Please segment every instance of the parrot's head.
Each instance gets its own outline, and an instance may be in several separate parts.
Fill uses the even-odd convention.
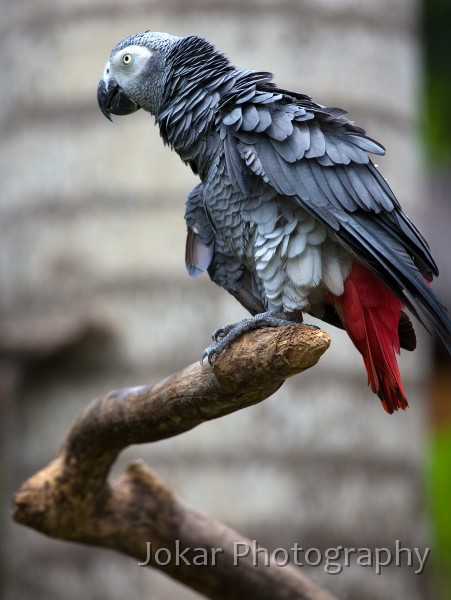
[[[158,111],[163,96],[169,58],[173,48],[181,38],[169,34],[146,31],[129,37],[122,41],[113,49],[105,67],[103,75],[99,82],[97,94],[99,106],[105,116],[111,121],[111,114],[120,115],[130,114],[142,108],[155,115]]]

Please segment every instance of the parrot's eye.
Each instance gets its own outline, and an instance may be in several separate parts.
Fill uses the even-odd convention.
[[[129,65],[133,62],[133,58],[131,54],[129,53],[125,53],[122,59],[123,64],[125,65]]]

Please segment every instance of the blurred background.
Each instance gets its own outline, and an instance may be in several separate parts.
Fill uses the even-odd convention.
[[[109,124],[97,108],[96,87],[112,47],[124,37],[147,29],[205,36],[242,68],[273,71],[279,85],[309,94],[320,103],[347,108],[352,118],[387,147],[387,156],[377,161],[405,209],[427,235],[443,276],[437,288],[447,305],[451,305],[450,246],[451,135],[449,113],[451,92],[450,7],[447,0],[380,0],[376,3],[353,0],[183,0],[89,0],[1,1],[0,272],[0,316],[1,520],[0,597],[10,600],[59,600],[140,598],[194,600],[199,595],[117,553],[52,540],[9,520],[10,498],[24,480],[53,459],[74,417],[91,399],[118,387],[154,382],[198,359],[213,329],[246,316],[239,304],[203,277],[191,280],[184,270],[184,200],[197,179],[161,141],[150,116],[142,111]],[[411,568],[386,567],[379,576],[372,569],[353,565],[338,575],[328,575],[321,567],[304,568],[307,575],[343,599],[375,600],[390,597],[413,600],[451,598],[451,378],[449,363],[440,346],[418,327],[419,347],[415,353],[401,357],[401,368],[411,408],[405,413],[388,416],[367,387],[362,361],[345,335],[331,328],[332,345],[317,367],[287,382],[277,394],[262,404],[198,428],[177,438],[125,451],[116,470],[140,456],[188,502],[271,549],[299,544],[303,547],[394,547],[397,539],[404,547],[433,548],[424,573],[416,576]]]

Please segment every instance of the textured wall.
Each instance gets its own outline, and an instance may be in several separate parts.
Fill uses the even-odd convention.
[[[53,458],[73,417],[92,398],[116,387],[155,381],[197,359],[214,328],[245,316],[240,306],[203,277],[190,281],[184,270],[183,202],[196,179],[161,142],[151,117],[143,112],[108,123],[96,107],[96,87],[111,47],[127,35],[150,28],[182,35],[196,33],[209,38],[241,67],[274,71],[278,84],[313,95],[320,103],[348,107],[352,118],[388,148],[388,156],[378,161],[402,203],[413,216],[420,210],[422,180],[414,134],[417,113],[418,57],[414,0],[367,2],[352,0],[171,1],[63,0],[3,2],[1,7],[2,89],[0,155],[0,334],[4,464],[7,468],[5,505],[22,480]],[[427,342],[422,338],[419,352],[400,361],[411,406],[407,413],[388,416],[367,388],[363,364],[346,337],[334,329],[332,346],[316,369],[295,378],[267,402],[154,446],[134,448],[124,453],[121,463],[142,455],[186,500],[269,547],[312,546],[394,546],[394,541],[424,548],[426,539],[419,463],[424,442],[424,371]],[[105,551],[64,544],[4,521],[6,593],[8,600],[98,598],[192,598],[199,597],[158,574],[140,568],[132,561]],[[328,575],[320,568],[310,568],[309,575],[345,599],[426,598],[425,580],[408,569],[387,568],[379,577],[369,569],[350,567],[339,575]]]

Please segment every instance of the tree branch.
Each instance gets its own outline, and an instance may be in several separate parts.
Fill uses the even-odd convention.
[[[331,596],[311,582],[292,566],[279,567],[273,562],[265,568],[263,557],[258,554],[258,566],[252,551],[247,557],[237,558],[237,552],[251,547],[251,542],[239,534],[187,505],[141,462],[133,464],[113,482],[108,480],[108,473],[120,451],[131,444],[153,442],[182,433],[206,421],[218,418],[266,399],[280,387],[285,379],[314,365],[329,346],[329,335],[318,329],[301,325],[258,330],[242,336],[215,359],[213,366],[195,363],[153,386],[143,386],[114,391],[92,403],[79,415],[66,438],[59,456],[44,469],[25,482],[14,498],[13,517],[16,521],[56,538],[110,548],[131,556],[165,572],[172,577],[213,599],[224,600],[238,598],[332,600]]]

